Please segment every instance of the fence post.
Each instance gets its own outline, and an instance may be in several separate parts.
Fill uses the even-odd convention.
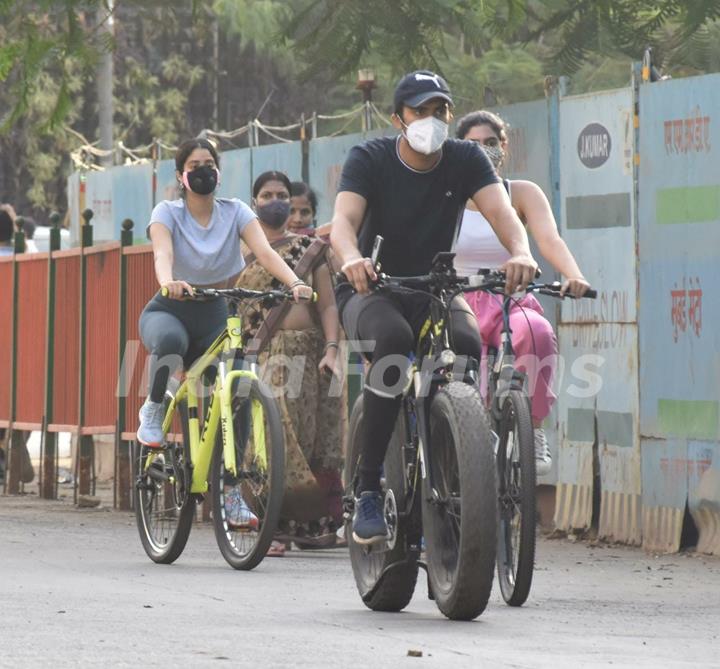
[[[85,339],[87,308],[86,302],[87,260],[84,249],[93,245],[93,228],[91,222],[93,215],[92,210],[86,209],[82,212],[83,224],[81,228],[81,246],[83,250],[80,267],[80,293],[79,382],[79,403],[78,410],[80,431],[78,437],[78,444],[76,462],[76,483],[74,493],[75,503],[79,494],[86,495],[93,493],[94,483],[93,477],[94,461],[94,445],[92,436],[83,434],[85,415],[85,394],[86,344]]]
[[[47,326],[46,349],[45,354],[47,363],[46,368],[45,405],[41,443],[40,478],[40,494],[42,498],[53,499],[57,497],[58,446],[58,438],[56,433],[48,431],[47,426],[53,422],[54,355],[55,327],[56,269],[56,261],[53,257],[53,252],[60,249],[61,239],[59,226],[61,218],[59,212],[53,212],[50,216],[51,227],[49,242],[48,276]]]
[[[131,466],[132,450],[130,442],[122,440],[122,434],[126,429],[125,419],[127,394],[129,387],[128,379],[119,376],[118,385],[117,411],[115,445],[114,505],[122,510],[129,510],[131,506],[131,487],[132,483]],[[119,308],[119,363],[118,368],[122,375],[124,350],[127,342],[126,336],[127,322],[127,257],[123,252],[124,247],[133,246],[133,234],[134,222],[130,219],[126,219],[122,222],[121,241]]]
[[[5,482],[5,490],[7,494],[19,494],[25,444],[24,436],[21,431],[14,429],[14,423],[16,416],[16,395],[18,359],[17,361],[18,321],[18,263],[14,258],[13,265],[12,325],[12,339],[10,393],[10,420],[9,433],[7,441],[7,456]],[[23,218],[18,216],[16,220],[17,230],[14,234],[14,250],[15,254],[23,253],[25,249],[25,241],[22,229],[23,223]]]

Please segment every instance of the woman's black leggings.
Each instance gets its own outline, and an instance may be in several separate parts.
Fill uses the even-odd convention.
[[[372,362],[366,378],[363,395],[364,415],[361,431],[362,452],[358,493],[367,490],[379,490],[382,467],[388,444],[394,428],[400,404],[401,394],[405,385],[409,354],[414,350],[420,331],[429,313],[429,297],[416,293],[375,293],[363,296],[355,294],[347,302],[342,312],[343,325],[350,341],[356,340],[356,345]],[[463,298],[456,298],[451,309],[450,338],[453,350],[465,360],[472,359],[475,370],[481,356],[481,342],[476,317]]]
[[[225,300],[220,298],[204,301],[167,299],[158,293],[148,302],[139,319],[139,328],[141,340],[151,355],[150,366],[150,384],[149,397],[152,402],[163,402],[169,376],[182,367],[186,368],[209,347],[225,327],[228,313]]]

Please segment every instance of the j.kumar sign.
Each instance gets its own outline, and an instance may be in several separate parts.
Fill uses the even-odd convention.
[[[584,128],[579,135],[577,148],[579,157],[582,163],[587,167],[593,169],[601,166],[609,159],[611,148],[611,139],[610,134],[606,128],[600,124],[596,123],[591,123]]]

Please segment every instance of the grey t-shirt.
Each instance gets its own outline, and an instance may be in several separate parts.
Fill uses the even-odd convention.
[[[204,285],[222,282],[239,273],[244,268],[244,261],[240,250],[239,237],[246,225],[257,217],[248,205],[238,199],[215,198],[212,217],[206,228],[199,225],[190,213],[183,199],[161,201],[153,210],[147,232],[151,224],[160,223],[169,229],[172,235],[173,249],[173,279],[186,281],[191,284]]]

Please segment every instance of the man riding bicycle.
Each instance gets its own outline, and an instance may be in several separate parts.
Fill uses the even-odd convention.
[[[512,256],[504,265],[509,293],[524,287],[534,278],[537,266],[531,255],[526,234],[488,157],[475,143],[447,138],[453,105],[449,88],[443,77],[425,70],[404,75],[395,89],[393,123],[401,135],[376,139],[352,148],[343,168],[332,222],[331,243],[347,280],[336,287],[337,303],[348,339],[369,342],[375,347],[366,354],[371,363],[364,385],[364,419],[361,436],[362,451],[353,525],[353,540],[366,545],[382,542],[387,533],[381,488],[382,465],[396,419],[410,353],[428,314],[430,297],[419,293],[369,292],[376,275],[369,254],[376,234],[384,237],[381,259],[383,270],[392,275],[415,275],[427,273],[436,253],[451,250],[467,199],[472,199]],[[481,343],[475,316],[462,298],[456,298],[451,313],[451,340],[456,353],[464,357],[471,369],[478,369]]]

